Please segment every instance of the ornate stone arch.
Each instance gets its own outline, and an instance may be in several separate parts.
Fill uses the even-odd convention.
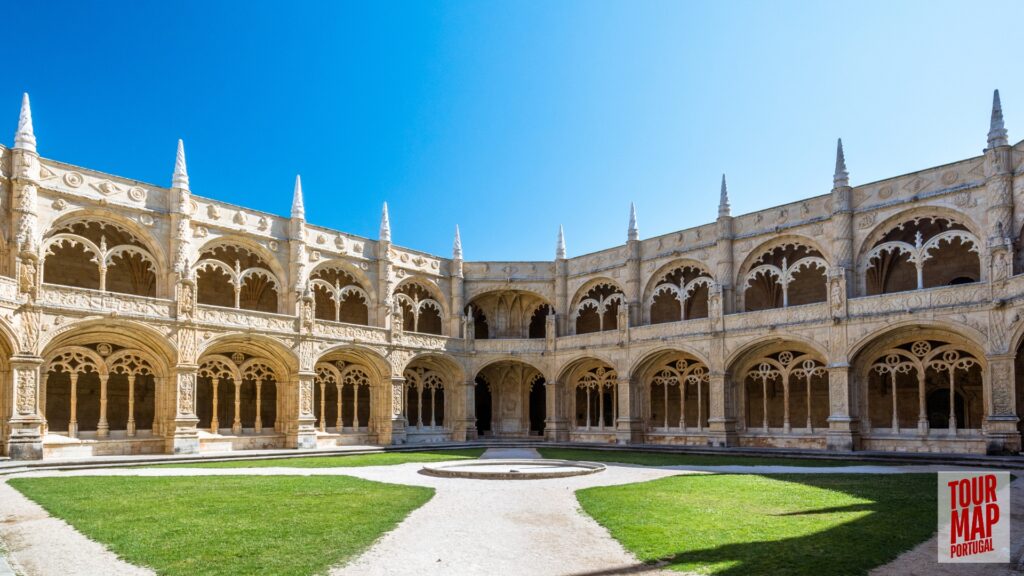
[[[829,355],[812,340],[788,338],[760,339],[748,344],[730,358],[728,373],[731,378],[728,395],[733,397],[738,421],[747,432],[761,432],[767,434],[773,428],[781,428],[781,434],[788,435],[801,428],[803,434],[813,434],[828,427],[827,421],[830,411],[828,375]],[[796,416],[791,419],[791,407],[795,408]]]
[[[84,430],[95,430],[96,438],[107,438],[112,430],[124,430],[128,438],[135,437],[140,426],[156,436],[173,416],[163,409],[165,398],[174,393],[166,384],[173,352],[167,351],[161,337],[154,338],[151,329],[143,327],[139,330],[120,330],[108,323],[86,322],[74,325],[69,331],[51,338],[44,349],[39,394],[39,408],[44,417],[44,429],[49,429],[50,422],[66,422],[69,436],[78,437],[80,420],[86,423]],[[95,428],[88,427],[90,421],[95,423]]]
[[[275,254],[253,240],[235,235],[227,235],[208,241],[196,251],[196,258],[189,271],[197,281],[201,281],[200,274],[222,275],[226,277],[229,288],[233,293],[233,306],[237,308],[241,306],[241,292],[250,281],[271,288],[274,292],[272,310],[263,310],[268,312],[279,313],[286,299],[288,275]],[[248,262],[243,266],[238,259],[230,263],[230,257],[226,255],[229,251],[237,252],[242,251],[248,254],[248,259],[255,262]],[[208,299],[216,297],[218,293],[213,287],[206,291],[200,282],[198,294],[199,299]],[[231,307],[230,298],[221,294],[214,304]],[[260,307],[259,299],[253,303],[249,303],[245,308]],[[223,250],[226,254],[217,254]]]
[[[983,241],[984,235],[978,233],[979,227],[967,214],[951,209],[938,206],[922,206],[894,214],[874,226],[861,242],[857,250],[856,271],[860,293],[886,293],[885,286],[869,286],[869,272],[880,266],[910,265],[916,269],[916,288],[929,287],[924,271],[925,263],[932,260],[936,252],[944,247],[957,247],[961,252],[977,254],[976,270],[971,262],[964,262],[966,273],[976,275],[979,282],[987,278],[986,266],[981,265],[988,251]],[[924,225],[934,229],[923,235],[919,229],[916,235],[901,239],[892,238],[886,241],[886,237],[904,229],[909,225],[908,230]],[[895,291],[915,288],[901,288]]]
[[[297,373],[299,369],[299,359],[295,352],[284,343],[270,336],[255,334],[242,335],[229,333],[217,336],[201,344],[197,356],[201,360],[210,354],[220,354],[224,351],[232,352],[239,352],[268,360],[275,372],[283,378],[282,382],[287,381],[291,374]]]
[[[230,379],[236,382],[241,382],[243,377],[238,365],[234,360],[222,354],[210,354],[202,357],[199,362],[197,373],[199,377],[206,377],[224,379]]]
[[[636,361],[631,369],[630,378],[631,390],[638,395],[639,414],[649,431],[658,431],[664,434],[684,434],[694,432],[700,433],[707,429],[710,412],[710,366],[700,355],[674,347],[663,347],[648,352]]]
[[[652,313],[658,299],[666,297],[679,303],[679,314],[676,320],[706,317],[710,310],[707,302],[702,302],[704,310],[699,315],[687,314],[686,305],[703,288],[704,292],[703,299],[707,299],[716,283],[713,274],[702,262],[688,258],[678,258],[662,266],[648,277],[643,293],[642,308],[642,323],[647,324],[653,323],[656,319]],[[694,271],[691,275],[680,274],[678,281],[669,281],[668,277],[686,269]]]
[[[155,242],[150,232],[129,219],[106,211],[82,210],[58,217],[47,231],[40,245],[40,259],[43,263],[43,280],[48,283],[145,296],[162,296],[167,292],[164,280],[167,265],[159,243]]]
[[[491,286],[484,290],[477,290],[472,297],[467,297],[466,312],[472,312],[476,338],[518,338],[543,337],[546,315],[554,310],[552,302],[536,291]],[[485,328],[487,334],[480,334]]]
[[[872,338],[860,340],[854,349],[852,380],[863,433],[869,436],[876,429],[895,437],[905,433],[916,438],[934,428],[946,428],[948,436],[955,437],[966,427],[978,435],[989,410],[986,389],[991,386],[988,380],[988,363],[983,347],[956,327],[931,323],[926,325],[905,324],[876,332]],[[932,404],[935,399],[946,402],[936,419]]]
[[[154,363],[154,367],[163,375],[168,374],[170,370],[178,361],[177,347],[167,337],[150,326],[132,320],[104,318],[88,318],[75,322],[69,322],[44,335],[39,344],[42,357],[46,357],[62,346],[89,344],[99,342],[105,342],[126,348],[141,350],[147,354],[147,358]]]
[[[370,376],[378,381],[386,380],[394,375],[391,363],[377,350],[356,344],[349,344],[345,343],[332,346],[320,351],[317,358],[317,363],[324,362],[326,358],[344,357],[355,363],[364,364],[370,371]]]
[[[429,310],[435,310],[438,316],[437,334],[442,335],[446,333],[450,312],[447,299],[436,282],[424,275],[410,275],[396,285],[392,294],[395,304],[396,310],[401,309],[403,317],[408,317],[411,323],[403,321],[403,329],[411,331],[422,331],[419,325],[422,314],[429,314]],[[411,290],[411,287],[417,287],[425,293],[425,298],[411,297],[402,293],[403,289]]]
[[[169,268],[167,256],[163,249],[163,245],[154,235],[152,231],[120,213],[109,210],[96,208],[81,208],[61,214],[52,220],[46,227],[45,238],[55,231],[75,223],[88,221],[103,222],[122,228],[137,238],[156,261],[158,268],[158,274],[166,273]]]
[[[577,289],[573,297],[569,321],[572,333],[585,333],[616,329],[618,325],[618,313],[626,309],[627,303],[625,293],[620,284],[614,280],[606,277],[597,277],[589,280]]]
[[[801,235],[789,234],[770,239],[760,244],[747,254],[738,269],[736,284],[738,297],[742,303],[739,309],[754,310],[778,307],[776,299],[781,294],[781,307],[788,307],[793,299],[790,295],[794,288],[803,293],[796,300],[798,304],[827,301],[827,274],[831,266],[828,254],[819,242]],[[821,274],[820,281],[809,277],[798,285],[804,274]]]
[[[340,258],[333,258],[319,263],[310,270],[308,277],[308,288],[313,291],[317,307],[316,313],[318,318],[367,325],[372,324],[377,306],[377,294],[368,274],[350,261]],[[341,282],[336,278],[333,285],[329,279],[313,278],[319,274],[334,270],[345,276],[352,282]],[[347,310],[361,300],[363,306]],[[365,321],[360,317],[355,317],[365,313]],[[321,310],[326,306],[333,310]]]
[[[561,396],[559,411],[563,417],[567,419],[571,433],[578,434],[606,434],[613,433],[617,416],[618,381],[621,376],[615,366],[594,356],[579,356],[562,366],[557,382],[556,396]]]

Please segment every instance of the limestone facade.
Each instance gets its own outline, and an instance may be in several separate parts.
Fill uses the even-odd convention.
[[[979,156],[878,182],[851,187],[840,142],[832,189],[816,197],[733,217],[723,176],[719,214],[713,223],[640,240],[635,210],[631,210],[624,244],[569,259],[561,229],[553,262],[464,262],[458,230],[451,259],[394,245],[385,205],[378,239],[363,238],[306,222],[301,183],[296,179],[290,218],[256,211],[193,194],[180,141],[170,187],[156,186],[39,157],[26,95],[13,148],[0,147],[0,237],[0,448],[18,459],[280,447],[306,449],[352,443],[420,443],[493,437],[585,442],[989,453],[1020,451],[1024,384],[1020,349],[1024,333],[1024,142],[1009,146],[996,93],[986,150]]]

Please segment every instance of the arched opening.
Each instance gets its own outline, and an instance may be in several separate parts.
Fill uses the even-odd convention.
[[[197,298],[199,303],[220,306],[274,313],[278,312],[279,281],[269,268],[268,264],[257,254],[242,247],[231,245],[217,245],[203,251],[193,268],[197,281]]]
[[[818,250],[796,242],[791,242],[772,248],[764,253],[752,263],[751,268],[743,278],[745,311],[752,311],[808,304],[827,301],[827,289],[826,274],[829,266]]]
[[[577,431],[586,432],[614,432],[617,415],[617,371],[606,365],[599,364],[577,370],[571,379],[574,403],[574,425]]]
[[[865,358],[865,364],[860,368],[865,371],[866,393],[862,396],[867,417],[862,419],[862,430],[874,436],[925,435],[936,429],[939,434],[950,436],[980,434],[984,413],[983,390],[983,366],[977,357],[966,349],[935,336],[924,335],[918,338],[895,339],[888,347],[875,347]],[[946,395],[944,400],[939,400],[939,395]]]
[[[746,442],[753,445],[804,447],[824,447],[823,432],[829,427],[828,420],[831,411],[829,391],[829,376],[825,357],[807,345],[799,342],[776,341],[755,347],[741,356],[734,364],[735,385],[740,397],[740,411]]]
[[[156,274],[158,267],[156,259],[142,241],[125,228],[108,222],[96,221],[74,221],[52,231],[43,243],[43,282],[53,284],[152,297],[156,295]]]
[[[347,348],[330,351],[320,357],[314,366],[313,395],[313,410],[319,446],[362,444],[377,441],[379,432],[379,419],[388,417],[391,409],[390,401],[385,407],[379,401],[381,374],[388,369],[384,360],[375,354],[360,349]],[[381,414],[382,410],[387,410],[387,414]]]
[[[474,297],[468,307],[472,312],[476,327],[476,338],[517,338],[544,337],[545,318],[540,311],[550,309],[549,304],[541,297],[530,292],[515,290],[500,290],[485,293]]]
[[[465,312],[472,321],[473,334],[474,338],[481,339],[490,339],[489,323],[485,313],[475,304],[471,303],[466,306]]]
[[[156,412],[156,369],[148,354],[140,350],[106,342],[99,342],[58,348],[43,369],[43,402],[41,407],[44,415],[46,433],[66,436],[70,438],[87,438],[92,439],[150,437],[155,436]]]
[[[651,324],[655,324],[708,317],[708,297],[713,280],[708,272],[696,266],[681,266],[672,270],[660,278],[656,283],[648,298],[647,304]]]
[[[665,435],[701,434],[707,430],[710,405],[710,371],[704,363],[691,355],[679,352],[663,352],[641,364],[637,372],[641,381],[641,389],[645,391],[645,418],[647,430],[659,436],[658,441],[675,442],[680,440],[667,439]]]
[[[409,443],[435,442],[450,440],[453,432],[457,430],[461,434],[465,431],[461,428],[463,420],[461,414],[456,412],[458,408],[456,399],[457,391],[456,383],[465,381],[461,368],[452,358],[438,354],[432,354],[414,358],[404,370],[404,412],[406,420],[406,438]]]
[[[979,242],[964,224],[947,217],[924,216],[911,219],[891,229],[876,242],[866,256],[866,294],[871,295],[975,282],[980,280]]]
[[[197,376],[196,413],[199,420],[198,427],[209,431],[211,435],[226,436],[257,435],[282,431],[283,423],[278,420],[278,399],[277,388],[281,378],[268,360],[251,354],[237,351],[225,355],[219,354],[209,355],[200,360]]]
[[[536,308],[531,317],[528,332],[528,338],[532,339],[545,338],[547,334],[547,319],[554,314],[554,310],[552,306],[548,304],[542,304]]]
[[[443,429],[447,422],[445,411],[445,379],[441,374],[423,367],[417,367],[405,370],[406,388],[406,412],[410,427],[414,428],[418,431]]]
[[[519,361],[500,361],[489,365],[479,371],[476,378],[476,416],[478,433],[485,433],[489,436],[522,438],[527,437],[538,424],[535,420],[536,400],[532,400],[534,387],[543,389],[543,375],[534,367]]]
[[[626,303],[624,294],[620,288],[610,283],[600,283],[589,289],[580,299],[574,308],[572,317],[575,326],[576,334],[582,334],[610,330],[618,329],[618,313],[621,306],[624,310]]]
[[[317,319],[361,325],[369,325],[369,296],[366,291],[349,272],[337,267],[320,267],[311,275],[309,283],[314,297],[315,315]]]
[[[430,290],[419,284],[410,282],[402,285],[395,291],[395,302],[402,309],[403,329],[413,332],[442,335],[442,307],[439,301],[434,298]]]

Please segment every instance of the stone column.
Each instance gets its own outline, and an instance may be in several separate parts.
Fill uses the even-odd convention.
[[[287,443],[289,447],[300,449],[314,449],[317,445],[313,400],[314,392],[313,392],[315,372],[300,371],[293,380],[293,396],[298,400],[293,410],[294,420],[288,424]]]
[[[194,454],[199,452],[199,442],[197,428],[199,420],[195,413],[196,405],[197,365],[180,365],[175,368],[175,387],[176,401],[173,433],[168,438],[168,452],[175,454]]]
[[[984,375],[983,388],[986,411],[982,428],[986,443],[986,451],[990,454],[1018,453],[1022,448],[1022,440],[1017,428],[1020,416],[1016,413],[1014,389],[1015,355],[1011,354],[991,355],[986,357],[987,367]]]
[[[546,406],[545,435],[545,439],[549,441],[565,442],[569,440],[569,433],[568,422],[565,416],[565,397],[562,391],[562,384],[545,381]]]
[[[476,425],[475,400],[476,381],[471,378],[465,381],[462,385],[463,389],[463,415],[459,437],[453,437],[453,440],[460,441],[470,441],[478,439],[478,433]]]
[[[109,434],[109,426],[107,418],[107,393],[109,376],[106,374],[99,374],[100,384],[100,409],[99,420],[97,426],[97,438],[106,438]]]
[[[629,377],[620,377],[616,383],[618,398],[618,416],[616,424],[616,443],[621,444],[641,443],[643,439],[642,419],[640,418],[636,393],[634,395]]]
[[[849,364],[844,362],[830,365],[828,371],[830,415],[828,419],[829,428],[826,434],[826,442],[828,450],[839,451],[850,451],[859,449],[860,443],[857,414],[858,414],[856,397],[852,380],[852,370]]]
[[[7,449],[9,457],[15,460],[39,460],[43,458],[43,415],[40,410],[41,399],[40,372],[41,358],[32,356],[16,356],[11,359],[11,372],[13,395],[12,416],[9,422],[9,435],[7,439]]]
[[[733,446],[737,445],[736,422],[732,412],[733,411],[730,386],[730,375],[726,372],[719,372],[711,371],[709,378],[709,415],[708,419],[709,441],[710,446],[720,447]]]
[[[393,376],[390,380],[390,437],[389,441],[382,440],[382,443],[399,445],[406,443],[406,417],[404,413],[405,385],[405,378],[401,376]]]

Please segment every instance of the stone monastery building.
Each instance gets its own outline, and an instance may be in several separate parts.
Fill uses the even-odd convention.
[[[23,100],[13,148],[0,147],[0,446],[13,459],[84,456],[456,441],[495,437],[578,442],[978,453],[1019,452],[1024,404],[1024,245],[1024,142],[1010,146],[996,91],[986,146],[982,155],[886,180],[851,187],[840,141],[832,187],[824,194],[750,214],[732,216],[724,176],[717,220],[704,225],[641,241],[632,211],[624,244],[570,259],[560,230],[553,262],[464,262],[457,229],[451,259],[393,245],[386,204],[377,240],[358,237],[307,222],[298,177],[289,218],[260,212],[192,194],[181,141],[168,189],[39,157],[27,94]]]

